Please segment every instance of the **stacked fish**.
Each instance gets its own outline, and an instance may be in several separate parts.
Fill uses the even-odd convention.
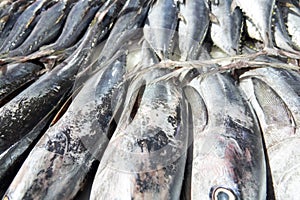
[[[296,0],[136,0],[1,0],[0,6],[0,195],[6,200],[29,199],[191,199],[231,200],[299,199],[297,190],[300,185],[300,76],[299,72],[300,50],[300,2]]]

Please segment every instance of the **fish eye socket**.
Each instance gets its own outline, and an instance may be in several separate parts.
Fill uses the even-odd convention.
[[[213,191],[212,200],[237,200],[236,196],[232,190],[225,188],[220,187],[218,188],[217,188]]]

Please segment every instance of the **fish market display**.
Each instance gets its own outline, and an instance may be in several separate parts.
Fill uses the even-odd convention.
[[[177,200],[299,200],[298,189],[300,185],[300,36],[300,3],[296,0],[255,0],[251,1],[235,0],[1,0],[0,5],[0,197],[5,200],[38,199],[83,200],[114,199]]]

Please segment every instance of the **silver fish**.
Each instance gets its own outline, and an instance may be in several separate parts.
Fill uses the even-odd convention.
[[[191,87],[195,94],[191,99],[193,118],[194,123],[193,126],[194,133],[193,138],[193,154],[191,184],[191,195],[192,199],[210,199],[214,200],[223,199],[266,199],[266,176],[265,161],[262,143],[261,135],[252,111],[237,89],[229,78],[220,74],[216,74],[203,78],[200,76],[192,80],[188,86]]]
[[[199,49],[206,35],[208,29],[209,21],[209,10],[208,3],[204,0],[186,0],[184,3],[180,4],[180,13],[182,18],[179,22],[178,32],[179,38],[179,47],[181,54],[181,60],[194,60],[198,57]]]
[[[299,179],[300,169],[300,152],[299,148],[300,140],[299,117],[300,109],[300,89],[299,85],[300,77],[296,72],[281,69],[267,68],[261,68],[247,72],[241,76],[240,86],[247,96],[258,117],[261,128],[262,129],[270,166],[275,196],[277,200],[290,199],[298,199],[298,187],[300,183]]]
[[[137,111],[123,112],[115,132],[104,154],[94,180],[90,199],[179,199],[183,178],[185,164],[188,133],[186,120],[187,118],[186,105],[181,96],[180,86],[175,78],[168,81],[159,81],[151,84],[151,80],[164,74],[169,70],[161,70],[157,69],[143,77],[146,82],[145,88],[139,90],[140,95],[138,95],[137,101],[129,102],[131,109],[134,102],[137,104]],[[132,96],[128,96],[130,100]],[[137,79],[138,83],[141,80]]]
[[[257,29],[260,34],[260,36],[266,48],[273,48],[274,46],[272,39],[273,39],[272,34],[271,28],[272,26],[272,17],[274,9],[275,4],[275,0],[256,0],[252,1],[238,0],[233,0],[232,2],[232,9],[234,9],[236,5],[240,7],[245,14],[250,19]]]
[[[73,199],[81,188],[93,162],[97,159],[101,159],[101,156],[104,151],[109,140],[108,131],[114,111],[114,106],[113,101],[119,101],[115,98],[123,91],[122,84],[120,88],[118,84],[122,83],[125,70],[125,56],[123,55],[103,70],[99,71],[87,81],[85,85],[75,98],[65,114],[57,123],[50,127],[30,153],[5,194],[5,198],[12,199]]]
[[[287,23],[286,21],[287,29],[290,36],[291,34],[291,39],[293,43],[297,48],[299,51],[300,49],[300,26],[299,28],[300,20],[300,16],[296,14],[293,12],[288,12],[287,15]]]
[[[147,19],[143,30],[145,38],[153,49],[154,49],[156,53],[160,59],[168,59],[172,51],[172,45],[178,21],[178,15],[179,11],[177,5],[177,0],[157,0],[152,6],[149,11]]]
[[[211,2],[211,10],[212,14],[216,17],[217,21],[212,23],[210,31],[211,38],[215,45],[222,49],[226,53],[230,55],[235,55],[239,53],[239,47],[241,39],[241,36],[243,16],[241,11],[239,8],[235,8],[232,12],[231,9],[232,0],[224,0],[217,3]]]

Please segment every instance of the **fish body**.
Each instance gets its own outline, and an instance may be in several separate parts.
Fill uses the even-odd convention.
[[[64,1],[59,1],[51,7],[41,14],[41,16],[35,27],[34,27],[32,31],[25,41],[17,48],[12,51],[9,52],[9,56],[20,56],[27,55],[39,49],[41,46],[50,42],[57,37],[65,20],[65,16],[68,9],[69,9],[70,5],[67,0],[62,0]]]
[[[109,140],[108,135],[109,126],[114,110],[112,101],[118,101],[118,99],[112,99],[120,92],[125,91],[118,85],[123,82],[123,77],[125,70],[125,56],[123,55],[105,69],[98,72],[88,80],[73,101],[67,111],[57,123],[50,127],[32,150],[8,189],[5,196],[10,199],[22,199],[26,198],[35,199],[73,199],[81,188],[93,162],[100,158]]]
[[[183,19],[179,21],[178,33],[179,35],[179,48],[181,52],[181,60],[194,60],[198,57],[199,49],[206,35],[208,29],[209,23],[209,10],[208,3],[204,0],[196,0],[194,1],[188,0],[181,4],[179,8],[181,16]]]
[[[101,0],[93,1],[87,0],[89,1],[81,0],[80,0],[72,7],[70,11],[66,20],[66,22],[62,30],[62,32],[58,39],[54,43],[49,45],[43,48],[48,48],[56,50],[60,50],[69,47],[74,44],[77,40],[78,38],[88,26],[94,17],[102,2]]]
[[[143,31],[146,39],[150,45],[155,51],[158,56],[162,59],[168,59],[171,53],[172,53],[172,49],[173,41],[178,21],[178,12],[177,1],[173,0],[157,0],[152,6],[149,11]]]
[[[293,12],[288,12],[287,15],[287,23],[286,21],[287,29],[290,36],[291,34],[291,39],[293,43],[299,51],[300,47],[300,30],[299,26],[300,20],[300,16]]]
[[[242,97],[230,78],[219,74],[215,74],[202,79],[201,77],[193,79],[189,85],[192,95],[189,102],[192,108],[193,122],[193,153],[191,183],[191,199],[266,199],[266,173],[264,155],[261,136],[253,114],[249,106]],[[210,90],[215,92],[206,92]]]
[[[49,4],[49,0],[38,0],[27,7],[18,18],[12,29],[10,33],[3,43],[0,49],[1,53],[5,53],[10,50],[14,49],[20,45],[27,38],[34,26],[37,22],[38,20],[38,16],[42,11]]]
[[[7,97],[23,86],[35,80],[39,77],[39,74],[43,68],[42,66],[32,63],[27,62],[29,63],[22,63],[10,64],[2,68],[2,74],[0,74],[0,105],[2,105],[2,102],[5,102]]]
[[[239,48],[241,37],[242,25],[243,17],[242,12],[239,8],[235,8],[232,12],[231,9],[232,0],[226,0],[222,1],[216,1],[219,3],[211,3],[211,10],[212,14],[216,17],[217,22],[212,22],[210,33],[213,43],[221,49],[226,53],[230,55],[235,55],[239,53]]]
[[[131,109],[137,109],[137,111],[128,112],[126,111],[122,113],[118,126],[104,154],[97,171],[92,188],[90,199],[179,199],[183,178],[185,163],[188,133],[186,124],[187,114],[185,108],[185,104],[181,98],[180,89],[175,80],[161,81],[151,84],[154,76],[159,77],[164,74],[163,70],[157,70],[148,75],[144,91],[138,90],[141,96],[136,98],[141,98],[138,107],[134,108],[133,103],[129,101]],[[128,106],[125,100],[125,106]]]
[[[273,48],[274,45],[272,40],[273,40],[271,28],[272,26],[272,17],[274,9],[275,4],[275,0],[260,0],[250,1],[238,0],[234,0],[232,5],[236,5],[241,8],[241,9],[256,27],[262,40],[263,41],[266,48]]]
[[[298,147],[300,140],[299,136],[300,132],[298,127],[299,121],[299,114],[300,102],[299,93],[300,89],[298,84],[300,77],[298,73],[282,69],[275,69],[266,67],[247,72],[241,78],[240,86],[247,96],[258,117],[261,128],[263,132],[264,139],[269,160],[268,160],[270,168],[275,196],[276,199],[297,199],[299,181],[300,151]]]

